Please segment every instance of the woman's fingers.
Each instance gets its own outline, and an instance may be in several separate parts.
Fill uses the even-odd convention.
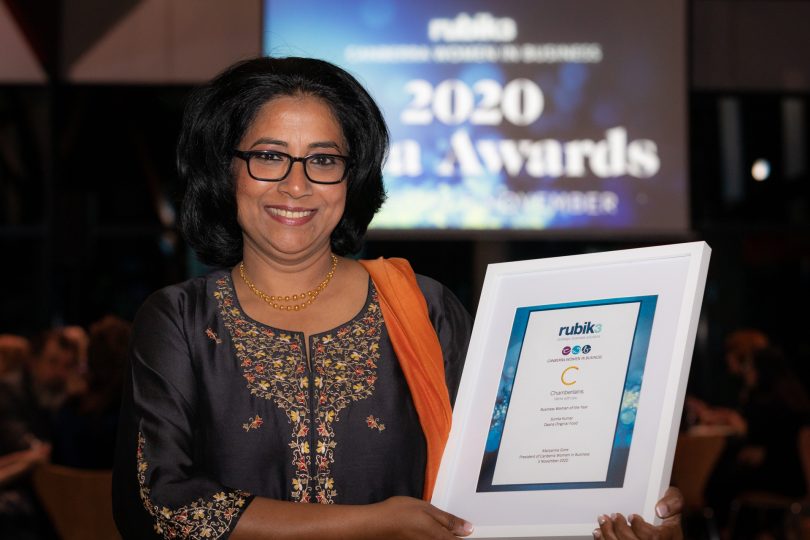
[[[376,514],[387,521],[386,526],[390,527],[386,532],[386,538],[408,540],[425,540],[429,539],[448,540],[460,536],[468,536],[472,531],[472,525],[464,519],[442,510],[422,500],[406,497],[391,497],[379,505],[383,510],[382,514]]]
[[[683,538],[680,520],[684,504],[683,496],[679,489],[670,486],[663,496],[657,503],[655,509],[657,516],[664,520],[660,526],[651,525],[638,515],[630,515],[630,524],[621,514],[603,515],[598,518],[599,527],[593,531],[594,537],[610,540],[678,539]]]
[[[683,532],[680,523],[680,514],[673,514],[663,521],[661,525],[655,526],[647,522],[638,515],[632,515],[629,519],[631,528],[635,534],[635,537],[640,539],[683,540]]]
[[[598,518],[599,527],[594,532],[594,537],[598,539],[611,540],[678,540],[683,538],[682,531],[679,524],[679,515],[674,515],[669,518],[660,526],[655,526],[647,522],[638,515],[631,515],[627,519],[621,514],[614,514],[610,516],[604,515]]]
[[[457,536],[467,536],[472,533],[473,529],[472,524],[461,518],[432,506],[430,506],[433,512],[433,517],[449,531]]]
[[[682,512],[684,503],[683,495],[678,488],[670,486],[656,505],[656,513],[660,518],[665,519],[678,515]]]
[[[602,515],[597,518],[599,527],[593,531],[594,538],[601,540],[617,540],[613,525],[613,522],[610,516]]]
[[[621,514],[616,514],[613,520],[614,528],[616,535],[619,540],[637,540],[641,538],[650,538],[649,536],[639,537],[630,525],[625,517]]]
[[[630,527],[638,539],[660,538],[662,536],[658,534],[658,528],[647,522],[644,519],[637,515],[630,515]]]

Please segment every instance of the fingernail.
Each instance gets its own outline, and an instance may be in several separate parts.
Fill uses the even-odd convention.
[[[616,513],[612,513],[610,516],[611,521],[612,520],[615,520],[617,516],[617,514]]]
[[[594,529],[594,530],[592,533],[594,538],[597,539],[601,538],[601,533],[600,529]]]
[[[464,521],[463,529],[464,533],[468,534],[472,533],[474,528],[472,524],[469,522]]]
[[[601,516],[598,516],[597,520],[600,525],[603,525],[607,520],[607,516],[603,515],[599,515]]]
[[[669,510],[668,506],[664,503],[659,503],[656,507],[656,513],[659,518],[664,518],[668,516],[669,514]]]

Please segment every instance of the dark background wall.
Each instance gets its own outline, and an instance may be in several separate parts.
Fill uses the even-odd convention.
[[[204,271],[175,232],[175,217],[180,190],[174,171],[174,147],[185,97],[193,85],[205,80],[235,60],[260,53],[261,9],[259,0],[49,0],[0,0],[0,199],[0,240],[2,297],[0,332],[30,333],[53,324],[85,324],[110,311],[130,318],[150,291]],[[810,302],[810,184],[809,171],[810,49],[810,2],[803,0],[693,0],[688,3],[690,27],[689,141],[692,231],[682,237],[604,240],[599,238],[555,239],[421,236],[371,237],[362,256],[406,256],[418,270],[450,285],[473,312],[487,262],[552,256],[705,238],[714,249],[693,371],[696,393],[709,393],[714,374],[722,368],[721,347],[726,332],[744,325],[762,328],[784,346],[807,381],[810,377],[810,340],[804,306]],[[754,159],[767,158],[773,167],[769,180],[756,183],[749,173]]]

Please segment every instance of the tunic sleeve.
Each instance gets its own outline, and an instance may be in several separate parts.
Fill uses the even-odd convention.
[[[444,360],[445,372],[445,377],[450,396],[451,406],[454,404],[465,360],[473,322],[472,318],[456,296],[446,287],[433,279],[417,274],[417,281],[426,299],[432,324],[438,336]]]
[[[137,539],[157,538],[226,539],[251,499],[251,495],[235,488],[222,485],[201,470],[195,449],[196,402],[206,397],[198,394],[187,325],[193,310],[193,296],[178,287],[162,290],[149,298],[137,315],[134,324],[129,369],[122,408],[113,479],[113,496],[114,516],[122,537]]]

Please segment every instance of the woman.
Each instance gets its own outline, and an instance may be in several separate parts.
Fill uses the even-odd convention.
[[[148,299],[135,320],[130,378],[125,393],[114,480],[114,501],[119,529],[126,538],[450,538],[471,533],[472,525],[419,499],[428,499],[449,428],[451,398],[457,385],[472,323],[457,299],[439,283],[414,274],[405,261],[354,261],[343,256],[358,251],[367,226],[384,199],[381,171],[389,137],[382,115],[366,91],[345,71],[321,60],[260,58],[234,65],[195,94],[188,107],[179,146],[179,173],[187,185],[182,217],[185,236],[203,261],[226,269],[160,291]],[[606,519],[601,531],[612,536],[614,520]],[[636,530],[661,532],[636,519]],[[667,500],[677,514],[678,495]],[[631,531],[622,518],[619,532]]]

